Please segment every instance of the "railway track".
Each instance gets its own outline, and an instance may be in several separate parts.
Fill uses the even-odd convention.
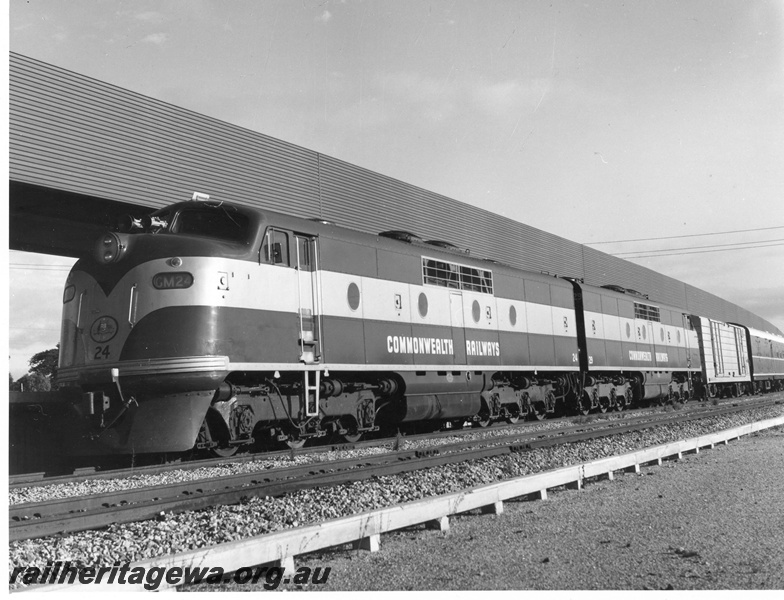
[[[584,423],[560,429],[530,432],[518,431],[481,440],[470,439],[425,449],[398,450],[370,457],[355,458],[228,476],[50,501],[18,504],[9,508],[9,537],[11,541],[52,535],[153,518],[164,512],[182,512],[216,505],[237,503],[254,496],[278,496],[306,488],[327,487],[374,477],[390,475],[447,464],[530,450],[536,448],[585,440],[669,424],[779,404],[783,400],[771,398],[756,402],[737,402],[716,407],[710,405],[686,412],[646,414],[619,420]]]
[[[513,431],[540,430],[542,426],[549,427],[561,423],[594,419],[621,420],[626,422],[630,419],[637,418],[636,411],[625,411],[621,413],[596,413],[586,416],[570,416],[540,421],[522,421],[514,424],[496,423],[484,429],[452,429],[404,436],[369,439],[352,443],[339,443],[293,449],[242,454],[231,457],[219,457],[103,470],[89,467],[75,469],[72,473],[51,475],[44,472],[34,472],[9,476],[9,489],[12,490],[35,485],[67,484],[96,479],[118,479],[137,476],[161,474],[175,469],[192,471],[229,464],[238,464],[266,460],[284,459],[302,456],[320,455],[329,453],[414,443],[426,440],[436,440],[449,437],[473,437],[491,432],[495,434],[504,431]],[[681,411],[685,412],[706,410],[707,403],[692,402],[681,405]],[[748,399],[732,398],[721,402],[721,404],[733,404],[740,401],[748,403]],[[667,407],[654,406],[640,411],[653,410],[666,410]],[[780,397],[777,395],[766,398]]]

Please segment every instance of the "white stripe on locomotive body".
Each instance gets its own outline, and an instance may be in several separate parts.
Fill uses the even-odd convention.
[[[700,371],[699,364],[688,367],[677,364],[677,350],[689,352],[698,348],[698,337],[696,332],[687,328],[635,318],[634,319],[586,310],[584,312],[586,341],[606,341],[618,343],[637,344],[651,347],[653,350],[628,350],[629,364],[625,366],[593,365],[592,356],[589,356],[589,369],[594,370],[628,370],[632,368],[643,371],[659,371],[671,365],[670,370],[685,370]]]
[[[658,346],[668,346],[685,349],[689,348],[687,338],[689,332],[688,328],[669,325],[657,322],[646,321],[641,319],[633,319],[589,311],[585,311],[585,326],[587,338],[620,342],[651,344]],[[696,333],[689,336],[695,344],[697,340]],[[640,333],[644,328],[647,333],[644,339]],[[649,336],[652,329],[654,336],[652,340]],[[626,328],[627,324],[629,326],[628,335]]]
[[[97,360],[104,368],[118,357],[134,325],[153,312],[166,308],[185,306],[227,307],[296,315],[300,304],[299,271],[293,268],[219,257],[185,256],[176,269],[168,264],[169,258],[154,259],[129,269],[105,298],[94,278],[80,271],[72,273],[72,282],[90,295],[89,314],[75,330],[81,330],[85,349],[96,345],[88,339],[91,323],[102,315],[113,315],[119,322],[117,334],[105,347],[110,347],[111,360]],[[335,317],[384,323],[455,327],[465,330],[467,341],[471,331],[507,332],[548,336],[576,342],[577,335],[574,309],[496,297],[486,294],[423,284],[419,285],[319,270],[315,275],[322,285],[315,314],[326,317]],[[151,282],[158,273],[189,272],[193,277],[192,286],[184,289],[156,289]],[[462,301],[462,323],[453,323],[451,296],[459,296]],[[522,365],[502,368],[529,370],[577,370],[576,366],[563,367]],[[354,282],[361,291],[359,305],[352,309],[348,297],[348,287]],[[496,340],[491,349],[469,351],[470,356],[499,356],[500,346]],[[83,357],[71,356],[65,367],[81,361],[86,365],[96,363],[89,354]],[[422,293],[427,297],[427,311],[424,317],[419,314],[419,298]],[[405,366],[398,364],[394,368],[417,370],[428,368],[421,364]],[[131,309],[128,299],[134,296],[132,323],[124,322]],[[479,320],[475,320],[474,301],[479,304]],[[514,324],[510,318],[510,307],[515,307],[516,317]],[[441,370],[449,367],[441,364],[431,368]],[[482,369],[494,368],[490,365],[472,367]],[[354,363],[352,369],[365,368]],[[371,368],[381,368],[377,361]],[[75,324],[78,316],[70,318]],[[298,333],[292,329],[293,339]],[[289,368],[300,368],[296,363]]]
[[[418,285],[320,270],[322,287],[320,314],[324,316],[451,327],[450,294],[461,294],[463,301],[463,322],[466,329],[528,333],[577,339],[574,309],[500,298],[487,294],[426,285]],[[296,270],[280,266],[209,257],[185,258],[177,271],[189,271],[194,277],[194,285],[186,290],[158,290],[151,287],[152,276],[164,270],[173,270],[162,260],[145,263],[126,274],[118,288],[126,289],[136,282],[148,292],[140,293],[137,308],[137,320],[160,308],[182,305],[184,298],[189,305],[220,306],[296,314],[299,301]],[[354,282],[361,291],[359,306],[353,310],[347,299],[347,289]],[[219,273],[228,273],[229,290],[218,290]],[[427,301],[427,315],[421,316],[419,309],[419,294],[425,294]],[[508,318],[509,306],[514,306],[518,316],[513,326]],[[473,304],[479,302],[480,316],[478,322],[473,319]],[[398,309],[395,300],[396,293],[401,295],[402,308]],[[497,318],[499,307],[507,318]]]
[[[482,293],[430,285],[418,285],[327,271],[321,271],[322,287],[322,314],[327,316],[451,327],[457,326],[453,319],[450,295],[459,295],[462,299],[462,322],[465,329],[526,333],[571,338],[576,338],[576,322],[574,309],[503,298]],[[362,292],[358,309],[352,309],[346,299],[346,291],[351,283],[355,283]],[[427,312],[423,317],[419,309],[419,301],[421,293],[427,298]],[[516,321],[513,325],[509,316],[511,307],[515,307]],[[474,319],[474,302],[479,304],[479,320]],[[395,297],[400,296],[401,304],[396,304]]]

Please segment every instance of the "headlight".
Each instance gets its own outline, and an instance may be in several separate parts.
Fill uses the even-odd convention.
[[[100,238],[95,246],[94,257],[99,263],[106,264],[117,262],[124,254],[127,248],[127,241],[123,235],[112,232],[108,232]]]

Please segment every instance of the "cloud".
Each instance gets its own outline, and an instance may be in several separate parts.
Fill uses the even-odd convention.
[[[536,78],[524,80],[511,80],[475,85],[473,95],[478,107],[486,113],[506,117],[523,109],[535,111],[543,100],[553,89],[553,80],[549,78]]]
[[[460,84],[443,79],[441,80],[410,72],[398,72],[379,75],[376,79],[374,93],[382,97],[390,98],[397,106],[409,107],[404,112],[408,114],[417,114],[423,116],[427,122],[436,123],[441,123],[449,119],[456,114],[464,91]]]
[[[320,21],[325,23],[329,22],[332,18],[332,13],[331,13],[327,10],[325,10],[321,15],[316,18],[317,21]]]
[[[168,39],[168,35],[164,33],[154,33],[147,36],[140,41],[143,43],[151,43],[157,45],[163,45]]]
[[[492,118],[507,122],[511,119],[517,119],[522,112],[534,112],[545,98],[557,92],[557,87],[551,78],[542,78],[496,81],[487,81],[477,76],[452,77],[439,79],[408,72],[399,72],[379,76],[377,83],[378,87],[384,90],[384,95],[393,97],[396,101],[411,105],[417,113],[425,116],[428,121],[443,122],[466,112],[474,114],[478,112]]]
[[[167,19],[163,14],[156,11],[146,11],[141,13],[137,13],[133,18],[136,20],[155,24],[159,24],[165,21]]]

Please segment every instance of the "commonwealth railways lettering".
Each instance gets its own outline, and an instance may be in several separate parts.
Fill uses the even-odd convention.
[[[400,336],[387,336],[387,349],[389,354],[443,354],[454,355],[454,343],[452,339],[444,338],[431,338]]]
[[[652,359],[652,353],[644,351],[635,351],[629,350],[629,359],[632,361],[646,361],[650,362]],[[669,361],[668,353],[655,352],[656,361],[660,363]]]
[[[484,341],[466,340],[466,354],[472,356],[500,356],[500,345],[498,342]]]
[[[403,336],[387,336],[387,351],[391,354],[419,354],[454,355],[454,341],[449,338],[430,338]],[[470,356],[500,356],[500,343],[491,341],[466,340],[466,354]]]

